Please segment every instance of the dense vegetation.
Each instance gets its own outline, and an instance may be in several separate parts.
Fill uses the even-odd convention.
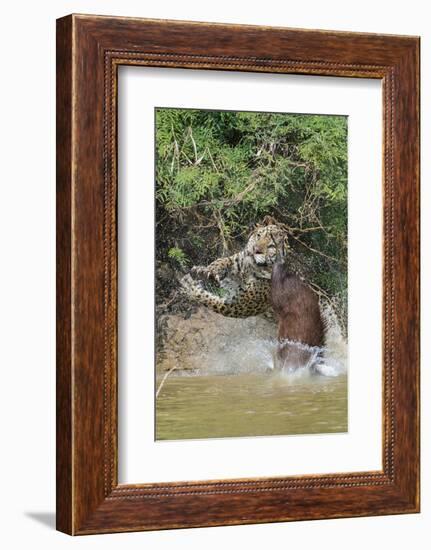
[[[156,175],[157,265],[166,281],[157,291],[166,299],[175,284],[168,271],[184,270],[193,265],[206,265],[219,256],[231,254],[242,247],[252,226],[270,214],[289,228],[292,248],[305,257],[311,268],[313,282],[330,295],[345,298],[347,289],[347,118],[342,116],[310,115],[168,109],[156,109]]]

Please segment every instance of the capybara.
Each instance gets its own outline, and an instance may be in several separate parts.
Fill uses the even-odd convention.
[[[271,299],[274,310],[278,318],[278,344],[275,364],[277,368],[284,368],[292,370],[308,365],[312,367],[319,360],[319,349],[324,345],[324,326],[320,311],[318,295],[295,274],[290,272],[287,265],[282,262],[277,262],[272,270],[271,285]]]

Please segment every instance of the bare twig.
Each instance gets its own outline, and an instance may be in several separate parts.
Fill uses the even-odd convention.
[[[197,162],[196,160],[195,165],[199,165],[201,163],[205,156],[205,150],[204,152],[198,160],[197,158]]]
[[[194,164],[194,163],[187,155],[184,151],[181,151],[181,153],[185,158],[188,163],[193,166]]]
[[[341,265],[343,265],[344,262],[334,257],[327,255],[324,253],[310,246],[305,243],[300,239],[292,234],[291,233],[291,237],[301,244],[301,245],[305,247],[311,251],[319,255],[337,263]]]
[[[170,169],[170,173],[172,174],[174,169],[175,161],[175,159],[179,157],[179,149],[178,144],[176,139],[174,137],[174,148],[171,165]]]
[[[198,203],[194,205],[181,207],[182,210],[191,210],[203,206],[215,206],[218,208],[223,208],[237,204],[243,200],[245,196],[253,190],[257,183],[256,181],[252,181],[246,188],[233,198],[224,200],[225,201],[215,200],[209,201],[205,200]]]
[[[220,173],[216,165],[210,150],[208,146],[206,149],[206,152],[207,150],[212,164],[214,168],[217,173]]]
[[[163,385],[168,377],[177,367],[177,365],[174,365],[164,376],[156,392],[156,396],[155,394],[156,399],[157,399],[163,386]]]
[[[161,303],[159,307],[165,309],[166,309],[176,300],[178,296],[178,292],[176,291],[174,291],[170,299],[165,302]]]
[[[220,211],[216,210],[215,212],[214,210],[214,217],[217,223],[217,224],[222,241],[223,249],[223,253],[227,253],[229,251],[229,247],[226,239],[224,233],[224,224],[221,216]]]
[[[197,164],[198,159],[197,148],[196,143],[193,137],[192,130],[191,126],[190,128],[189,132],[189,136],[192,142],[194,151],[195,159],[195,164]]]
[[[326,232],[328,231],[326,230],[331,228],[326,228],[322,226],[309,227],[307,228],[291,227],[287,226],[287,228],[290,232],[307,233],[314,231],[320,230]]]

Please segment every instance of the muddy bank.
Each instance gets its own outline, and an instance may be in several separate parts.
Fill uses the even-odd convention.
[[[199,307],[189,314],[180,313],[163,315],[160,321],[163,337],[159,339],[156,352],[157,376],[175,367],[181,373],[199,374],[216,373],[222,369],[224,374],[232,368],[232,372],[252,370],[253,364],[259,360],[259,353],[255,348],[258,341],[275,339],[277,332],[277,326],[275,320],[271,317],[258,316],[241,319],[225,317],[204,307]]]

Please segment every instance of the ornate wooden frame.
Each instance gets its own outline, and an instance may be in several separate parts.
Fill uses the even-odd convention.
[[[419,38],[414,37],[123,18],[73,15],[57,20],[57,529],[70,534],[79,534],[357,516],[419,512]],[[384,123],[384,157],[383,374],[383,471],[337,474],[198,482],[119,485],[117,478],[117,361],[116,146],[116,113],[117,67],[126,65],[305,74],[375,78],[383,81]]]

